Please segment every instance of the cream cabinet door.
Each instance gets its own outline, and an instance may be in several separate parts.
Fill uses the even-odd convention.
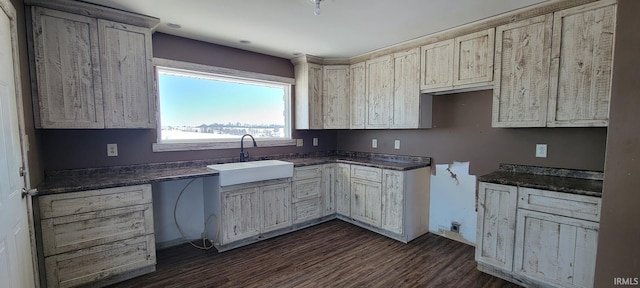
[[[325,65],[323,68],[323,86],[322,95],[323,115],[324,119],[323,124],[323,129],[348,129],[350,126],[350,119],[349,115],[350,109],[349,88],[350,80],[349,82],[350,65]]]
[[[455,38],[454,48],[453,81],[454,88],[462,88],[480,85],[488,85],[492,83],[493,77],[494,51],[494,36],[495,30],[492,28],[487,30],[481,31]]]
[[[349,87],[350,109],[350,129],[365,129],[366,109],[366,66],[364,61],[356,64],[352,64],[350,67],[350,75],[349,79],[350,83]]]
[[[321,65],[306,62],[296,63],[294,71],[296,81],[295,90],[295,129],[323,129],[322,95],[323,81],[323,69]]]
[[[403,235],[404,203],[404,173],[400,171],[387,170],[383,170],[382,183],[382,194],[381,201],[382,215],[381,228],[397,234]]]
[[[366,123],[365,128],[370,129],[390,128],[390,122],[394,82],[393,64],[391,54],[366,61],[366,86],[367,104]]]
[[[381,227],[381,196],[382,188],[380,182],[376,182],[352,178],[351,183],[351,216],[352,218],[376,227]]]
[[[322,188],[323,192],[322,196],[323,200],[323,216],[334,214],[336,211],[336,164],[324,164],[322,173]]]
[[[516,211],[516,206],[518,195],[517,187],[504,185],[480,182],[479,187],[478,212],[477,239],[475,257],[477,261],[485,263],[502,269],[506,271],[512,271],[515,239]]]
[[[283,183],[281,184],[269,185],[260,187],[261,201],[262,206],[261,213],[261,233],[267,232],[287,227],[291,225],[291,183]]]
[[[150,29],[99,19],[98,24],[100,47],[101,73],[103,89],[105,128],[155,128],[156,109],[155,104],[155,95],[153,85],[153,74],[151,38],[151,33]]]
[[[39,7],[32,7],[33,42],[36,83],[34,101],[39,109],[35,112],[36,128],[104,128],[103,103],[100,70],[98,31],[97,19],[93,18]]]
[[[560,287],[593,287],[597,246],[598,231],[599,223],[522,209],[518,209],[514,267],[514,272],[550,285]]]
[[[391,109],[392,113],[391,118],[390,128],[418,128],[420,123],[420,92],[419,81],[420,57],[418,48],[404,52],[393,54],[394,80],[393,99]]]
[[[497,27],[496,32],[495,67],[495,81],[493,93],[492,127],[544,127],[546,123],[548,97],[551,39],[553,14],[545,15]]]
[[[351,209],[350,205],[351,201],[351,181],[350,172],[351,168],[349,164],[337,163],[335,170],[335,182],[336,204],[336,213],[347,217],[351,217]]]
[[[250,187],[241,189],[228,191],[222,191],[222,213],[221,217],[222,229],[222,241],[221,245],[253,236],[258,235],[261,229],[260,208],[260,196],[258,187]]]
[[[454,39],[450,39],[421,47],[420,89],[428,91],[439,91],[452,89],[453,85],[453,71]]]
[[[554,127],[595,126],[608,126],[611,85],[616,8],[616,1],[608,0],[571,8],[554,13],[551,76],[549,105],[547,121],[547,126]]]

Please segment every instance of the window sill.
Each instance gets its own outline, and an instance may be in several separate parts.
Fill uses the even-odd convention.
[[[225,149],[240,149],[240,140],[234,140],[236,141],[223,142],[179,143],[153,143],[152,148],[152,152],[162,152],[185,151],[210,150]],[[256,140],[257,146],[261,147],[292,146],[296,146],[296,139],[288,139],[286,140]],[[250,145],[245,145],[245,147],[251,147],[251,143]]]

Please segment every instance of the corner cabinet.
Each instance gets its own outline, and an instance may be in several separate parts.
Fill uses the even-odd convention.
[[[608,126],[615,25],[616,0],[604,0],[497,27],[495,81],[492,120],[492,127],[575,127]]]
[[[106,285],[155,271],[156,258],[151,191],[150,185],[132,186],[40,196],[36,199],[40,215],[39,224],[41,233],[46,281],[48,287],[69,287],[90,284]]]
[[[74,128],[78,129],[111,128],[155,128],[155,95],[153,87],[153,77],[150,27],[141,27],[99,18],[97,15],[121,19],[143,17],[144,21],[130,20],[137,22],[148,22],[152,25],[159,23],[159,19],[123,12],[113,12],[117,17],[105,11],[110,9],[97,9],[89,4],[83,3],[69,5],[69,11],[65,10],[68,1],[45,1],[27,0],[26,5],[33,5],[31,11],[31,39],[32,51],[31,56],[34,76],[32,84],[37,128]],[[39,5],[55,7],[56,9],[46,8]],[[127,17],[119,14],[125,13]]]
[[[597,197],[480,182],[478,209],[478,233],[476,249],[476,258],[479,270],[511,281],[527,287],[593,287],[600,213],[601,199]]]
[[[366,95],[366,66],[364,61],[359,63],[350,65],[350,78],[349,95],[351,112],[350,110],[350,129],[364,129],[366,120],[366,102],[367,104]]]
[[[323,129],[348,129],[350,126],[350,120],[349,116],[350,112],[349,87],[350,81],[349,82],[350,65],[325,65],[323,68],[323,87],[322,91],[323,119]]]

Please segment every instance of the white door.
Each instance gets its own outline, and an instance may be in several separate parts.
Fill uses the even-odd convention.
[[[24,182],[18,171],[22,165],[22,157],[20,145],[17,100],[16,96],[12,47],[12,29],[15,29],[15,11],[8,1],[0,0],[0,42],[0,92],[0,228],[0,282],[3,287],[35,287],[29,231],[26,201],[21,198],[21,191],[24,186]]]

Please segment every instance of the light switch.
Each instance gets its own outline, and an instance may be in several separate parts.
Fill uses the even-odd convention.
[[[400,140],[395,140],[394,145],[394,149],[398,150],[399,148],[400,150]]]
[[[318,146],[318,138],[313,138],[313,146]]]
[[[302,147],[303,145],[303,139],[296,139],[296,146],[298,147]]]
[[[547,144],[536,144],[536,154],[535,154],[537,158],[546,158],[547,156]]]
[[[373,148],[377,148],[377,139],[372,139],[371,143],[371,147]]]
[[[109,157],[113,157],[118,156],[118,149],[117,144],[107,144],[107,156]]]

